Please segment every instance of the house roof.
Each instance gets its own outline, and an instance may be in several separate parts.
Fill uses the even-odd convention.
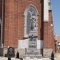
[[[57,42],[60,42],[60,36],[57,36]]]

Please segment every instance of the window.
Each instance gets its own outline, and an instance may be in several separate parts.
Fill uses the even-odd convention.
[[[24,31],[25,36],[28,36],[30,32],[31,31],[35,31],[33,30],[37,31],[37,13],[38,15],[37,10],[33,5],[32,5],[28,6],[29,7],[25,10],[24,14],[25,16],[25,20],[24,29],[25,33]]]

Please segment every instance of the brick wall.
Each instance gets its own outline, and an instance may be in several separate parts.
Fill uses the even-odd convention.
[[[11,46],[17,47],[18,43],[18,40],[23,40],[24,34],[24,15],[23,15],[26,8],[31,4],[32,4],[37,8],[39,16],[38,14],[38,39],[41,39],[41,33],[40,29],[41,31],[42,21],[42,17],[41,17],[43,13],[42,12],[42,8],[41,10],[42,6],[42,1],[38,0],[20,0],[22,1],[18,0],[5,0],[5,14],[4,27],[4,47]]]
[[[53,26],[54,28],[53,22],[52,11],[49,11],[49,21],[48,22],[44,22],[44,48],[52,48],[55,52],[55,47],[54,34],[54,30]]]

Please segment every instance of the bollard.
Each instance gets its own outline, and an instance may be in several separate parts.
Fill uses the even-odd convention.
[[[23,58],[20,58],[20,60],[23,60]]]
[[[17,58],[19,58],[19,52],[17,52],[16,57]]]
[[[8,57],[8,60],[11,60],[11,57]]]
[[[54,53],[52,51],[51,56],[51,60],[54,60]]]

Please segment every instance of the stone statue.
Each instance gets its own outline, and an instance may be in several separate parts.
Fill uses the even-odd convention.
[[[31,17],[30,16],[31,22],[31,30],[34,31],[36,27],[36,19],[37,19],[36,15],[32,15],[34,14],[32,10],[32,13],[31,11],[27,11],[29,12]]]
[[[36,27],[36,21],[32,20],[31,23],[31,30],[34,31]]]

